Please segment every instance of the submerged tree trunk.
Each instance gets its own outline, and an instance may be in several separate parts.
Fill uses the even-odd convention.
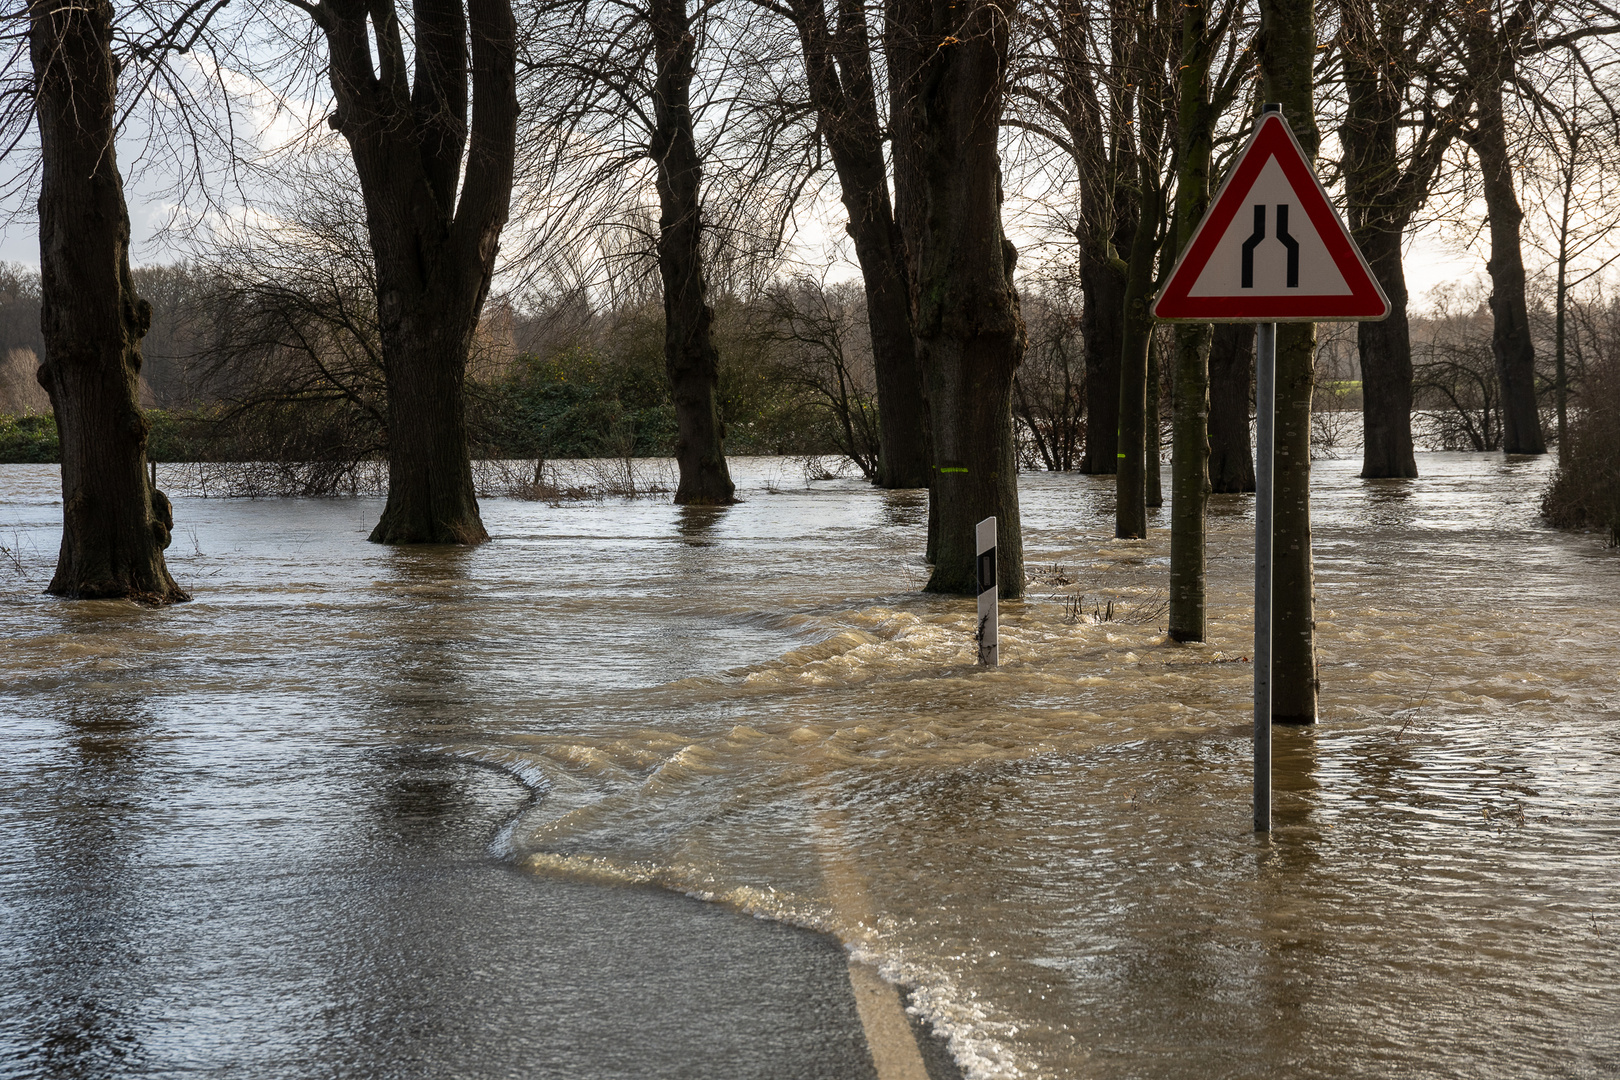
[[[908,246],[913,257],[917,336],[932,420],[938,524],[935,566],[927,590],[970,595],[976,592],[975,523],[990,515],[998,517],[999,591],[1006,598],[1023,592],[1023,563],[1011,405],[1013,379],[1024,349],[1024,330],[1012,276],[1017,253],[1004,235],[1001,219],[1001,181],[997,144],[1012,10],[992,0],[891,0],[889,48],[905,54],[894,67],[903,77],[896,96],[907,116],[896,128],[895,156],[910,162],[896,176],[913,186]]]
[[[500,236],[508,215],[516,148],[515,24],[509,0],[474,0],[415,4],[410,50],[393,8],[376,9],[360,0],[325,0],[309,10],[329,44],[329,73],[337,105],[328,123],[343,135],[350,148],[359,181],[376,269],[378,314],[389,401],[389,492],[383,515],[370,536],[375,543],[478,543],[487,539],[474,492],[464,414],[464,383],[468,354],[493,272]]]
[[[1257,488],[1251,444],[1250,416],[1253,397],[1253,374],[1255,334],[1254,324],[1215,324],[1209,351],[1209,435],[1210,449],[1209,472],[1211,491],[1218,493],[1251,493]]]
[[[1402,230],[1373,227],[1358,230],[1355,238],[1389,301],[1390,311],[1387,320],[1359,322],[1357,332],[1362,379],[1364,442],[1362,478],[1417,477],[1411,428],[1413,370],[1407,309],[1408,299],[1402,257]]]
[[[1146,536],[1146,483],[1148,424],[1147,396],[1157,389],[1148,387],[1149,357],[1154,321],[1149,310],[1152,288],[1152,274],[1158,249],[1157,236],[1162,195],[1148,190],[1142,198],[1143,213],[1131,251],[1124,308],[1124,331],[1121,355],[1116,490],[1116,538],[1141,538]]]
[[[1515,194],[1500,84],[1483,87],[1479,93],[1476,127],[1469,141],[1480,161],[1482,184],[1491,234],[1491,254],[1486,266],[1493,285],[1489,303],[1493,318],[1492,346],[1500,388],[1504,452],[1516,454],[1542,454],[1546,452],[1537,405],[1534,347],[1529,320],[1521,241],[1522,210]]]
[[[1084,453],[1077,471],[1103,476],[1117,472],[1120,387],[1120,359],[1122,355],[1126,285],[1125,262],[1111,255],[1111,245],[1104,252],[1081,250],[1079,265],[1082,293],[1081,335],[1083,343],[1087,393],[1087,412]]]
[[[1176,325],[1173,390],[1171,552],[1168,634],[1175,641],[1204,641],[1206,616],[1206,533],[1209,480],[1209,359],[1213,330],[1209,324]],[[1183,7],[1179,99],[1177,122],[1178,168],[1175,218],[1177,251],[1184,250],[1209,206],[1215,114],[1211,101],[1208,75],[1213,53],[1208,26],[1209,0],[1194,0]]]
[[[694,137],[690,93],[696,46],[684,0],[653,0],[649,9],[658,69],[654,91],[654,130],[651,149],[657,168],[657,187],[660,203],[660,232],[657,246],[664,296],[666,364],[678,426],[675,454],[680,474],[675,503],[685,505],[724,505],[736,501],[723,450],[724,429],[718,404],[718,355],[711,338],[712,309],[708,304],[702,263],[701,164]]]
[[[39,206],[44,361],[37,376],[50,398],[60,437],[63,492],[63,537],[57,567],[47,591],[70,598],[128,598],[159,605],[189,599],[170,576],[163,555],[173,531],[170,503],[147,476],[146,446],[149,427],[139,408],[140,340],[150,326],[151,306],[137,297],[128,262],[130,226],[115,154],[117,67],[111,50],[113,9],[107,0],[35,0],[28,10],[42,161]]]
[[[853,241],[864,282],[878,402],[880,456],[877,485],[887,488],[927,487],[931,466],[927,412],[911,321],[909,277],[904,242],[891,205],[883,148],[883,127],[877,109],[864,4],[857,0],[840,0],[836,40],[827,27],[823,0],[793,0],[792,8],[805,57],[807,82],[839,180],[842,201],[850,217],[846,229]]]
[[[1077,471],[1095,475],[1113,475],[1117,470],[1120,382],[1127,267],[1121,253],[1128,255],[1139,215],[1134,185],[1129,182],[1136,159],[1131,114],[1137,94],[1131,77],[1123,75],[1138,27],[1116,0],[1109,13],[1108,61],[1098,56],[1096,13],[1087,3],[1060,3],[1056,40],[1062,69],[1061,114],[1066,124],[1078,182],[1077,268],[1082,292],[1081,332],[1084,354],[1086,389],[1085,445]]]
[[[1314,584],[1310,522],[1310,420],[1315,342],[1315,324],[1295,323],[1278,326],[1277,345],[1273,553],[1273,621],[1272,722],[1313,723],[1316,718],[1317,680],[1314,647]],[[1262,0],[1262,70],[1264,99],[1277,102],[1312,163],[1320,140],[1314,115],[1313,80],[1317,48],[1312,0]]]

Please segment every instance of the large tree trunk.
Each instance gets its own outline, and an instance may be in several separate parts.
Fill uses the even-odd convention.
[[[876,380],[880,434],[878,485],[887,488],[927,487],[931,468],[927,411],[911,322],[910,289],[904,242],[891,205],[883,148],[883,126],[877,109],[864,4],[859,0],[840,0],[837,41],[828,30],[823,0],[793,0],[793,10],[805,58],[808,85],[840,183],[841,197],[849,216],[847,231],[853,241],[864,282]]]
[[[1417,477],[1411,428],[1413,370],[1407,308],[1408,300],[1402,256],[1402,227],[1382,228],[1371,222],[1355,234],[1360,247],[1389,301],[1390,313],[1386,320],[1360,322],[1357,331],[1363,394],[1364,449],[1362,478]]]
[[[1206,616],[1206,532],[1209,479],[1209,354],[1213,334],[1210,324],[1176,325],[1173,390],[1171,552],[1168,634],[1175,641],[1204,641]],[[1183,7],[1179,98],[1177,122],[1178,162],[1176,213],[1178,251],[1185,249],[1209,205],[1215,117],[1208,77],[1213,51],[1208,28],[1209,0],[1194,0]]]
[[[431,1],[418,2],[413,11],[414,78],[400,25],[391,7],[379,18],[363,0],[326,0],[311,12],[329,43],[329,74],[338,106],[328,121],[349,143],[359,180],[376,268],[380,333],[388,386],[390,490],[384,512],[370,539],[380,543],[478,543],[487,539],[474,493],[464,416],[464,381],[468,353],[495,264],[501,230],[507,220],[516,148],[515,24],[509,0]]]
[[[1314,584],[1310,523],[1310,420],[1315,342],[1315,324],[1295,323],[1278,326],[1277,345],[1273,547],[1273,621],[1272,722],[1313,723],[1316,718],[1317,679],[1314,646]],[[1264,99],[1280,103],[1285,117],[1312,163],[1319,143],[1313,103],[1313,66],[1317,51],[1312,0],[1262,0],[1262,70]]]
[[[938,539],[929,591],[972,595],[976,590],[975,523],[990,515],[998,517],[999,591],[1004,598],[1023,595],[1023,563],[1011,405],[1012,383],[1024,348],[1024,328],[1011,278],[1017,254],[1004,235],[1001,219],[1001,182],[997,144],[1012,10],[991,0],[893,0],[889,45],[910,55],[897,68],[910,76],[899,97],[909,118],[897,131],[895,155],[911,159],[909,167],[896,173],[915,185],[912,250],[917,307],[915,327],[930,405],[937,472]]]
[[[1253,324],[1222,323],[1215,325],[1210,347],[1209,368],[1209,432],[1210,452],[1209,471],[1211,490],[1218,493],[1250,493],[1257,488],[1251,444],[1250,414],[1253,397],[1253,373],[1255,333]]]
[[[664,294],[666,371],[670,380],[678,427],[675,451],[680,477],[674,502],[684,505],[723,505],[736,501],[723,450],[724,429],[718,405],[718,355],[711,338],[712,310],[708,304],[702,263],[701,162],[694,136],[689,96],[696,46],[684,0],[653,0],[649,7],[657,67],[654,95],[654,128],[651,149],[657,168],[657,187],[660,203],[660,233],[657,247]]]
[[[1500,83],[1483,87],[1479,92],[1476,126],[1470,142],[1480,161],[1482,184],[1491,233],[1491,254],[1486,266],[1493,284],[1489,302],[1493,318],[1492,346],[1500,386],[1504,452],[1518,454],[1546,454],[1537,405],[1534,347],[1529,323],[1521,238],[1522,213],[1514,188],[1511,156],[1508,149]]]
[[[49,394],[60,437],[63,492],[63,536],[57,568],[47,591],[71,598],[129,598],[158,605],[189,599],[168,573],[162,552],[170,543],[172,516],[169,501],[149,480],[146,459],[148,425],[139,407],[140,340],[150,326],[151,306],[137,297],[128,262],[130,226],[115,154],[117,68],[111,51],[113,8],[106,0],[35,0],[28,13],[42,159],[39,203],[42,294],[41,325],[46,353],[37,378]]]

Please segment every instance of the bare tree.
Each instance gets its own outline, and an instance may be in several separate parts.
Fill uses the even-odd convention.
[[[1141,4],[1132,0],[1046,0],[1027,5],[1023,16],[1030,33],[1008,92],[1016,110],[1010,122],[1035,132],[1070,158],[1075,169],[1078,204],[1073,225],[1081,290],[1087,393],[1086,449],[1079,470],[1097,475],[1117,472],[1120,360],[1122,356],[1128,257],[1141,213],[1135,114],[1138,90],[1130,71]]]
[[[1417,476],[1412,439],[1412,357],[1402,245],[1414,216],[1427,199],[1449,145],[1460,131],[1471,100],[1446,55],[1442,6],[1410,0],[1394,6],[1362,0],[1339,0],[1337,40],[1345,105],[1338,131],[1343,153],[1340,161],[1352,234],[1391,303],[1388,319],[1358,323],[1357,332],[1363,384],[1363,478]]]
[[[388,0],[262,0],[249,14],[281,29],[293,58],[264,61],[292,65],[297,79],[318,63],[328,76],[335,105],[326,123],[346,141],[357,177],[374,267],[378,326],[388,392],[389,488],[387,503],[370,539],[382,543],[479,543],[487,538],[475,498],[465,418],[465,382],[469,351],[490,283],[508,213],[516,151],[515,22],[510,0],[418,0],[403,12]],[[311,28],[324,45],[325,61],[314,61]],[[295,8],[310,22],[286,24],[282,15]]]
[[[829,285],[804,277],[778,284],[766,294],[759,334],[774,346],[775,368],[787,384],[806,391],[828,421],[827,426],[840,453],[853,462],[867,479],[876,481],[882,467],[880,453],[880,406],[874,351],[861,323],[864,312],[861,292],[851,285]]]
[[[821,131],[838,176],[842,200],[848,214],[847,231],[853,242],[866,293],[866,307],[876,371],[879,415],[882,432],[879,469],[873,479],[883,488],[928,487],[931,462],[927,411],[911,322],[910,279],[903,238],[894,217],[883,150],[885,131],[879,109],[864,0],[838,0],[835,26],[830,26],[825,0],[788,0],[785,7],[767,4],[792,20],[801,42],[807,88],[816,108]]]
[[[1572,292],[1599,275],[1620,257],[1609,249],[1609,240],[1620,219],[1620,202],[1603,179],[1620,167],[1620,117],[1606,85],[1590,86],[1589,79],[1609,77],[1612,64],[1583,64],[1578,54],[1570,51],[1567,68],[1537,88],[1532,100],[1541,152],[1534,155],[1525,180],[1535,194],[1532,204],[1547,227],[1530,230],[1530,243],[1551,261],[1553,269],[1554,366],[1553,389],[1560,463],[1567,465],[1570,387],[1568,318]]]
[[[1036,462],[1049,471],[1072,471],[1079,465],[1085,442],[1086,418],[1086,389],[1083,339],[1080,333],[1080,305],[1071,288],[1051,284],[1043,291],[1024,293],[1021,306],[1027,328],[1026,354],[1014,381],[1014,411],[1030,443]]]

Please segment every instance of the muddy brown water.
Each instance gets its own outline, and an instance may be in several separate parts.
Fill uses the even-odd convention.
[[[906,985],[970,1077],[1599,1077],[1620,1075],[1620,563],[1592,537],[1549,531],[1534,516],[1546,463],[1489,455],[1422,454],[1420,481],[1360,481],[1350,461],[1318,462],[1313,486],[1322,723],[1276,733],[1275,833],[1266,839],[1248,829],[1252,500],[1217,496],[1210,521],[1210,642],[1175,646],[1162,631],[1169,544],[1162,513],[1146,542],[1113,540],[1109,479],[1025,474],[1020,478],[1030,598],[1003,606],[1002,667],[974,668],[971,602],[920,595],[925,506],[918,493],[880,493],[855,480],[806,483],[790,461],[737,461],[743,504],[724,510],[680,510],[655,497],[564,505],[486,500],[491,543],[474,551],[381,549],[365,542],[378,500],[177,500],[171,568],[197,600],[166,611],[42,598],[61,517],[54,468],[0,468],[0,543],[18,555],[0,578],[8,773],[48,767],[54,739],[157,755],[218,785],[298,775],[285,794],[344,782],[314,763],[328,751],[387,771],[390,748],[503,770],[536,794],[527,808],[458,840],[542,878],[665,888],[778,921],[826,931]],[[218,860],[253,830],[286,830],[291,848],[316,827],[270,791],[243,820],[212,820],[207,797],[164,808],[174,822],[125,851],[116,818],[78,844],[102,850],[89,873],[116,874],[129,857]],[[40,882],[50,870],[25,842],[0,861],[0,880]],[[85,719],[112,701],[126,718],[109,734]],[[40,893],[72,909],[68,879]],[[29,923],[11,891],[12,927]]]

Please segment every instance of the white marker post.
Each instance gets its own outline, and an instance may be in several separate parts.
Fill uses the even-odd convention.
[[[999,660],[998,641],[997,534],[997,519],[993,516],[977,523],[976,530],[977,570],[977,618],[978,664],[986,666],[997,666]]]
[[[1256,496],[1253,676],[1254,829],[1258,832],[1271,832],[1271,697],[1273,518],[1275,417],[1276,323],[1262,323],[1257,325],[1256,376]]]

